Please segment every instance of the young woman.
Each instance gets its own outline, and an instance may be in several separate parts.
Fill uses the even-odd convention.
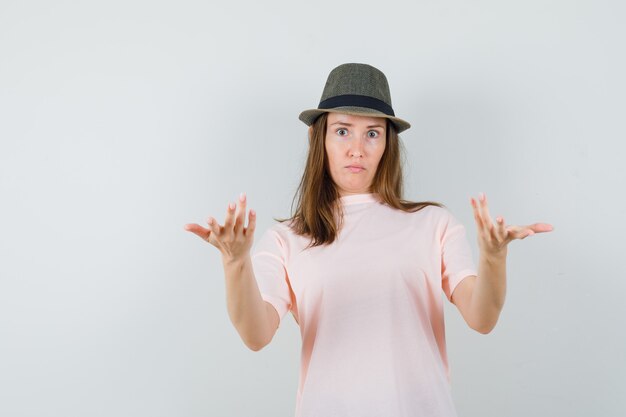
[[[318,108],[302,112],[299,118],[309,126],[309,154],[296,198],[296,208],[291,218],[280,220],[264,233],[251,256],[256,217],[252,209],[245,227],[246,201],[244,193],[236,206],[230,203],[223,226],[210,216],[207,229],[192,223],[185,227],[219,249],[223,257],[229,317],[248,347],[256,351],[269,344],[286,313],[290,311],[301,329],[302,341],[300,378],[296,404],[296,417],[383,416],[455,416],[446,351],[442,293],[455,304],[471,329],[488,334],[495,326],[505,299],[505,265],[508,242],[552,229],[549,224],[538,223],[527,226],[506,226],[502,217],[492,224],[485,197],[470,200],[479,234],[480,260],[476,270],[463,225],[441,204],[433,202],[412,202],[402,199],[401,143],[397,134],[411,126],[395,115],[385,74],[366,64],[343,64],[330,72]]]

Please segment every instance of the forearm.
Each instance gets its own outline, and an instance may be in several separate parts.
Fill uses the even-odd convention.
[[[481,253],[479,263],[478,274],[472,295],[471,306],[471,316],[474,329],[482,333],[488,333],[494,328],[501,312],[504,304],[506,292],[506,252],[503,256],[493,257],[488,257]]]
[[[228,261],[223,258],[226,286],[227,308],[230,319],[246,345],[253,350],[259,350],[269,342],[273,336],[274,332],[270,327],[270,321],[267,315],[266,303],[262,298],[253,271],[251,259],[249,255],[243,259],[236,261]]]

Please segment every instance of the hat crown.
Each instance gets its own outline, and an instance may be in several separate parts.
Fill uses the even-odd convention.
[[[334,68],[330,73],[326,82],[320,101],[321,102],[330,98],[343,95],[358,95],[372,97],[382,101],[391,106],[391,98],[387,78],[381,71],[371,65],[358,63],[347,63]]]
[[[347,63],[338,66],[329,73],[318,107],[314,109],[309,109],[301,112],[298,118],[310,127],[321,114],[332,112],[362,116],[387,118],[395,127],[398,133],[410,128],[410,123],[396,116],[391,104],[392,103],[387,78],[381,71],[371,65],[359,63]]]

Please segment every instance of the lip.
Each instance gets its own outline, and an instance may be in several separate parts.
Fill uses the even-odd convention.
[[[350,170],[352,172],[359,172],[364,170],[364,167],[363,167],[359,165],[350,165],[345,167]]]

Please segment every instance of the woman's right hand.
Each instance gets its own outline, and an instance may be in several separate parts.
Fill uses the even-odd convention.
[[[237,206],[232,203],[229,204],[224,225],[221,227],[213,217],[208,217],[207,221],[209,229],[206,229],[199,225],[194,223],[185,225],[185,230],[192,232],[215,247],[220,251],[225,262],[230,262],[244,259],[249,253],[253,243],[255,226],[256,226],[256,214],[254,210],[249,210],[248,227],[244,227],[245,222],[246,202],[246,197],[245,193],[241,193]]]

